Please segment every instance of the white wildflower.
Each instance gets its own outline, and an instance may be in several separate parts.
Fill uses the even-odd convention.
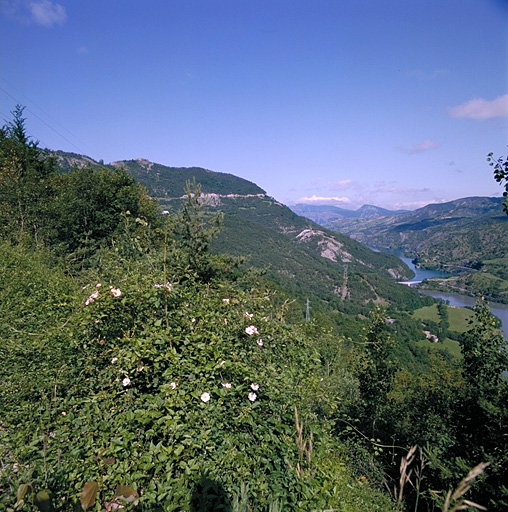
[[[171,283],[167,282],[165,286],[168,291],[172,291],[173,289],[173,285]]]
[[[231,389],[232,388],[232,384],[228,382],[224,382],[223,381],[222,386],[227,389]]]
[[[116,363],[118,361],[118,357],[113,357],[111,361],[112,364]]]
[[[252,383],[250,386],[253,391],[257,391],[259,388],[259,384],[255,383]]]
[[[230,303],[230,299],[228,298],[223,298],[222,300],[225,304],[229,304]]]
[[[101,288],[102,286],[102,284],[101,283],[97,283],[96,286],[96,288]]]
[[[244,317],[248,319],[252,319],[254,315],[247,312],[245,312],[244,315]]]
[[[67,413],[64,411],[63,410],[61,414],[63,415],[61,416],[66,416]]]
[[[219,366],[223,366],[226,362],[227,361],[223,360],[219,363]]]
[[[258,330],[257,329],[254,325],[251,325],[245,328],[245,332],[250,336],[251,336],[255,334],[259,334]]]
[[[200,399],[204,402],[206,403],[207,402],[210,400],[210,394],[207,392],[205,392],[201,394]]]
[[[173,382],[170,383],[170,385],[171,389],[175,390],[177,387],[177,383],[173,381]]]
[[[196,318],[192,317],[191,319],[191,323],[195,323],[196,322]]]
[[[113,296],[116,297],[120,297],[122,294],[121,290],[118,288],[116,288],[110,287],[110,290]]]
[[[248,399],[252,402],[254,402],[257,398],[257,397],[256,393],[252,392],[250,394],[249,392]]]
[[[263,340],[260,338],[256,340],[258,341],[257,342],[258,346],[262,347],[264,344]]]
[[[99,295],[99,291],[97,290],[96,290],[86,299],[85,304],[86,305],[88,305],[96,300]]]
[[[122,385],[125,387],[130,385],[131,384],[131,380],[127,377],[125,377],[122,381]]]

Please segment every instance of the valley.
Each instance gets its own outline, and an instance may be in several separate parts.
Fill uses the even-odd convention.
[[[451,274],[446,278],[429,280],[421,284],[421,288],[439,291],[461,293],[503,303],[508,303],[508,222],[508,218],[503,211],[502,198],[471,197],[440,204],[431,204],[412,212],[391,212],[387,215],[381,211],[377,211],[376,215],[369,218],[362,217],[361,209],[352,214],[324,222],[325,227],[348,235],[357,240],[370,246],[381,248],[391,251],[400,250],[420,267],[442,271]],[[323,218],[323,211],[320,207],[315,217]],[[315,214],[306,207],[308,217],[312,218]]]

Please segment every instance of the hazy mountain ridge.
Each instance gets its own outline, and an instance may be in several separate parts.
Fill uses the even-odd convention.
[[[297,214],[308,218],[319,224],[326,226],[337,220],[346,219],[365,218],[369,219],[394,215],[405,212],[405,210],[392,211],[373,205],[364,205],[356,210],[352,210],[330,205],[319,205],[297,204],[289,207]]]

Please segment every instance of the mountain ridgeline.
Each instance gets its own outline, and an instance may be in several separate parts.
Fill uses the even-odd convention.
[[[187,181],[194,181],[200,185],[210,211],[222,212],[224,216],[223,229],[212,244],[213,251],[248,258],[248,264],[264,270],[270,280],[300,299],[294,306],[294,314],[303,316],[305,299],[310,298],[313,314],[320,312],[329,319],[329,310],[350,314],[364,314],[376,304],[386,306],[391,305],[398,309],[417,307],[423,299],[414,290],[398,285],[397,281],[409,278],[412,272],[396,256],[373,251],[349,237],[322,227],[310,220],[298,215],[266,194],[260,187],[239,177],[198,168],[175,168],[153,163],[143,159],[113,162],[112,167],[121,167],[147,189],[150,195],[158,200],[162,210],[173,212],[180,207]],[[60,165],[67,168],[80,164],[76,156],[60,152],[56,155]],[[82,161],[82,166],[91,164],[87,158]]]

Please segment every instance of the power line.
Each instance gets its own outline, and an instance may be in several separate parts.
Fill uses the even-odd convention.
[[[14,120],[11,116],[11,118],[6,117],[6,115],[0,112],[0,116],[2,119],[6,124],[7,125],[11,124]],[[32,134],[28,132],[26,132],[26,134],[30,139],[37,140],[37,142],[40,142],[47,147],[49,146],[42,140],[37,138]]]
[[[17,91],[20,95],[26,99],[41,111],[42,113],[53,121],[78,141],[86,148],[95,156],[99,159],[101,158],[98,155],[93,149],[89,147],[75,135],[71,132],[34,102],[28,98],[18,91]],[[35,117],[58,135],[64,140],[70,144],[81,153],[85,153],[82,149],[72,142],[61,133],[49,124],[34,112],[27,107],[26,106],[27,111],[31,113]],[[2,87],[0,87],[1,90],[19,104],[23,103],[20,101]],[[1,79],[5,82],[15,90],[17,89],[8,81],[4,78]]]

